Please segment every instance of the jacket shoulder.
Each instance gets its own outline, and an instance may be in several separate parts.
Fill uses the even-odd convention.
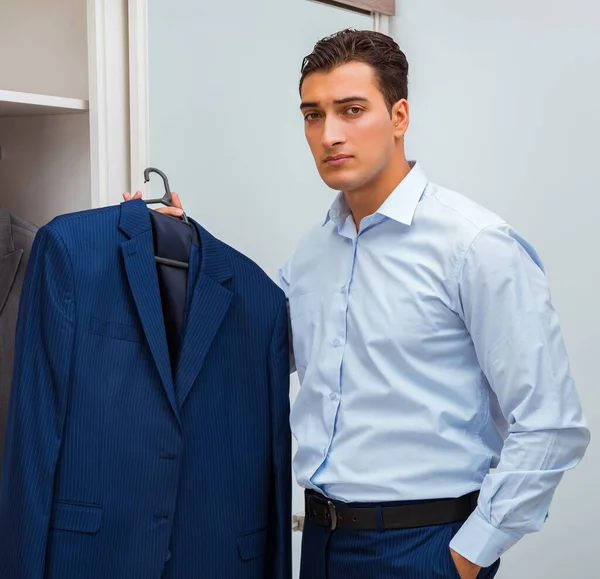
[[[45,227],[50,226],[57,230],[64,227],[77,227],[84,228],[92,221],[105,221],[118,220],[120,215],[120,205],[112,205],[104,207],[68,213],[57,216],[50,221]]]
[[[19,217],[11,214],[11,226],[13,230],[13,234],[17,233],[29,238],[33,238],[37,232],[39,228],[35,225],[26,220]]]
[[[24,249],[26,257],[33,244],[36,235],[38,231],[38,227],[31,223],[21,218],[17,217],[11,215],[11,231],[15,248]]]
[[[120,206],[117,205],[70,213],[60,215],[54,218],[40,229],[58,236],[62,238],[65,243],[69,244],[72,242],[78,243],[81,239],[92,235],[97,236],[99,228],[108,227],[114,228],[118,225],[120,214]]]
[[[285,300],[285,296],[279,287],[264,270],[264,269],[248,256],[228,245],[220,241],[223,247],[223,250],[227,253],[231,262],[234,273],[238,276],[246,279],[250,283],[256,286],[259,290],[282,300]]]

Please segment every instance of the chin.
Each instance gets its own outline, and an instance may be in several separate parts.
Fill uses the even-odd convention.
[[[342,191],[347,193],[360,188],[364,182],[358,182],[353,179],[337,179],[325,178],[324,181],[327,186],[337,191]]]
[[[331,189],[337,191],[341,191],[345,190],[345,186],[344,182],[337,180],[327,179],[323,179],[324,183]]]
[[[331,172],[325,172],[325,174],[321,173],[321,177],[327,186],[334,190],[347,192],[360,187],[362,182],[354,176],[340,173],[336,175]]]

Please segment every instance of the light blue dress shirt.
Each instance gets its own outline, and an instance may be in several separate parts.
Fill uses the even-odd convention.
[[[541,529],[555,489],[565,471],[574,467],[583,456],[590,437],[571,375],[561,332],[540,259],[533,248],[502,219],[467,198],[429,182],[418,163],[375,214],[362,220],[358,232],[342,194],[338,195],[324,222],[309,231],[280,271],[280,282],[288,297],[295,363],[301,387],[292,410],[291,426],[299,447],[293,463],[299,485],[345,502],[377,502],[456,497],[481,489],[478,507],[451,542],[451,547],[478,565],[489,566],[525,534]]]

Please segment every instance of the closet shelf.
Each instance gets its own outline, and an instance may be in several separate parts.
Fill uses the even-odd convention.
[[[0,117],[32,116],[39,115],[74,114],[83,113],[89,110],[89,103],[85,100],[51,96],[40,94],[15,92],[15,91],[0,90]]]

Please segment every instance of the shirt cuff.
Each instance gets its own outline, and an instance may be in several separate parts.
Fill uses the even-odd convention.
[[[499,557],[520,540],[520,538],[495,527],[480,514],[477,508],[467,520],[453,538],[449,547],[479,567],[490,567]]]

